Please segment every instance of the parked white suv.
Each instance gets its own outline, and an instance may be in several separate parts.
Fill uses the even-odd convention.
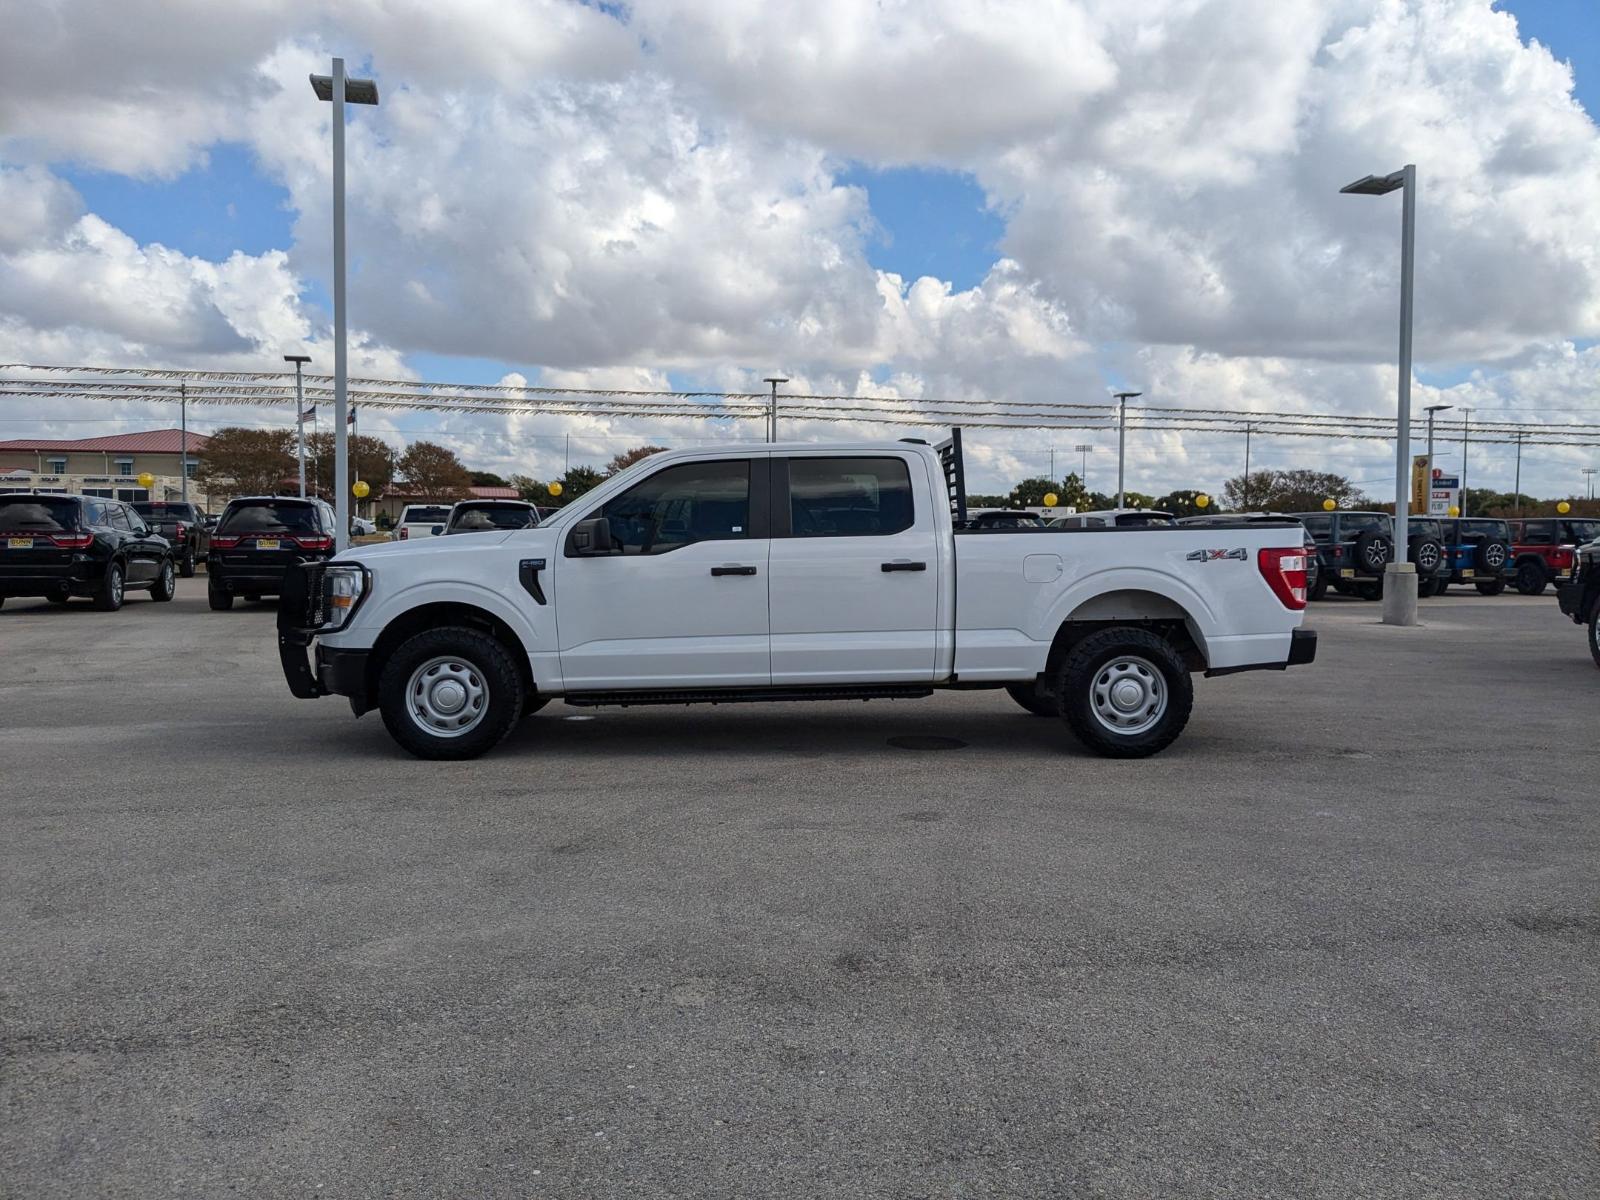
[[[278,614],[282,668],[296,696],[346,695],[357,714],[377,707],[395,740],[421,758],[467,758],[489,750],[524,716],[556,697],[581,705],[923,697],[940,688],[1004,688],[1030,713],[1061,717],[1082,742],[1106,756],[1154,754],[1178,737],[1194,698],[1191,677],[1312,662],[1316,634],[1299,628],[1306,601],[1304,545],[1299,523],[1060,530],[1041,527],[957,530],[966,515],[958,431],[943,447],[903,443],[684,450],[657,454],[608,480],[533,529],[446,539],[425,549],[392,544],[360,547],[296,573]]]

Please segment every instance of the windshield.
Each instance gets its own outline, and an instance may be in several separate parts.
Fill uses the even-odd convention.
[[[408,507],[402,515],[402,523],[406,524],[421,523],[444,523],[450,519],[450,508],[446,506],[425,506],[417,505]]]
[[[71,531],[77,526],[77,501],[32,495],[19,498],[0,496],[0,531],[15,532],[29,531],[48,532]]]
[[[536,516],[531,507],[508,505],[459,506],[452,515],[449,532],[462,532],[523,529],[531,527],[537,523]]]
[[[229,506],[217,528],[220,533],[283,532],[319,532],[313,507],[305,503],[262,501]]]

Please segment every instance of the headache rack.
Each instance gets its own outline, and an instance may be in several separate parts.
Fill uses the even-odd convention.
[[[961,427],[952,427],[950,438],[933,446],[938,454],[944,471],[951,514],[958,529],[967,522],[967,512],[961,434]]]

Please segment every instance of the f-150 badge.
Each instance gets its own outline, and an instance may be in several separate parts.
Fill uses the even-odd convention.
[[[1246,550],[1241,547],[1229,550],[1223,549],[1199,549],[1189,552],[1186,556],[1186,561],[1203,562],[1231,560],[1247,561],[1248,557]]]

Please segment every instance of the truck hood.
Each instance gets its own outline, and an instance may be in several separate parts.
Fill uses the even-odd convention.
[[[551,554],[557,544],[557,532],[553,529],[536,528],[527,530],[495,531],[420,538],[356,546],[337,555],[334,562],[360,562],[376,570],[384,563],[404,560],[408,563],[420,559],[447,562],[454,554],[479,551],[490,546],[499,546],[514,542],[517,548],[532,554]]]

